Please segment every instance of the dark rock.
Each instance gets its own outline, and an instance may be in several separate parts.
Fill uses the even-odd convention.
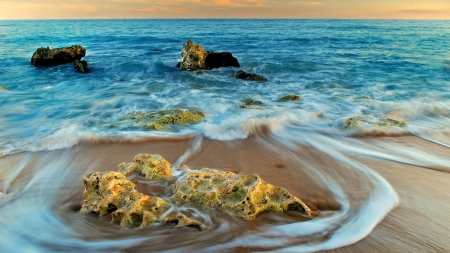
[[[262,76],[252,73],[248,73],[244,71],[240,70],[234,74],[234,78],[235,77],[239,79],[247,80],[252,81],[265,82],[268,80]]]
[[[81,61],[79,60],[75,60],[73,64],[74,65],[74,69],[79,72],[86,73],[90,72],[89,71],[88,67],[88,63],[86,61],[82,60]]]
[[[205,51],[200,44],[194,45],[193,40],[189,40],[183,45],[182,56],[182,60],[176,66],[182,70],[187,70],[191,71],[193,70],[210,69],[224,67],[240,67],[237,58],[233,57],[231,53],[227,52],[221,52]]]
[[[278,98],[278,102],[282,102],[295,101],[301,101],[301,100],[300,96],[294,95],[288,95],[283,97],[282,96],[279,100]]]
[[[31,59],[31,65],[36,66],[47,66],[58,65],[73,62],[80,59],[85,56],[86,50],[83,46],[73,45],[75,46],[60,48],[50,49],[50,47],[44,48],[38,48],[34,53]]]
[[[205,65],[206,69],[210,69],[224,67],[240,67],[240,65],[235,57],[234,58],[230,52],[218,52],[208,51],[207,54],[205,61]]]

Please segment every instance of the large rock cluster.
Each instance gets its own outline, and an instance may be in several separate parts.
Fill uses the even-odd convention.
[[[182,56],[182,60],[176,65],[182,70],[186,70],[191,71],[195,70],[210,69],[224,67],[240,67],[237,58],[233,57],[231,53],[227,52],[221,52],[205,51],[200,44],[194,45],[193,40],[189,40],[183,45]]]
[[[84,201],[81,212],[95,212],[102,216],[110,215],[112,223],[119,224],[123,227],[134,228],[141,228],[155,222],[168,223],[174,223],[180,226],[187,226],[202,229],[207,227],[202,223],[181,213],[177,208],[181,207],[206,208],[226,211],[233,215],[249,220],[253,219],[260,213],[265,211],[272,212],[284,212],[290,210],[297,211],[306,216],[311,216],[311,211],[300,199],[290,194],[286,189],[274,186],[264,181],[257,174],[243,175],[212,169],[191,170],[186,166],[182,167],[185,173],[177,179],[170,187],[169,197],[164,200],[156,196],[150,196],[142,194],[135,189],[135,184],[127,179],[125,175],[135,171],[149,179],[167,179],[172,178],[169,163],[159,155],[140,154],[135,156],[132,163],[119,163],[119,172],[93,172],[85,175],[84,180],[85,190],[83,195]]]

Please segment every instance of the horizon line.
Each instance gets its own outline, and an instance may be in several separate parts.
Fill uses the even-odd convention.
[[[14,19],[0,19],[0,21],[27,21],[50,20],[185,20],[189,19],[194,20],[269,20],[267,19],[276,20],[419,20],[426,21],[424,20],[435,21],[450,21],[450,18],[346,18],[338,17],[316,18],[310,18],[288,17],[283,18],[269,17],[245,18],[246,17],[236,18],[222,17],[212,18],[196,18],[192,17],[186,18],[181,17],[171,18],[131,18],[123,17],[121,18],[50,18],[20,19],[22,18]]]

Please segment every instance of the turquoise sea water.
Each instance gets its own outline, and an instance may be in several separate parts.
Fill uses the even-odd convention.
[[[328,221],[338,225],[347,221],[349,216],[356,218],[328,241],[305,247],[285,249],[297,252],[334,248],[357,241],[366,235],[398,202],[396,193],[384,179],[340,156],[340,151],[414,164],[425,164],[428,158],[432,166],[449,167],[449,159],[417,150],[389,149],[382,144],[371,149],[355,147],[353,136],[391,136],[414,135],[446,146],[450,146],[450,140],[443,135],[450,127],[450,21],[384,20],[32,20],[27,21],[0,21],[0,85],[8,88],[0,90],[0,154],[5,155],[69,148],[83,141],[107,138],[130,139],[194,135],[209,139],[224,141],[245,139],[261,126],[267,126],[280,143],[288,147],[294,143],[310,145],[355,169],[361,169],[374,184],[373,195],[367,197],[367,205],[355,212],[346,206],[346,197],[336,184],[336,197],[342,201],[344,211],[330,220],[320,221],[304,231],[308,235],[336,229],[323,225]],[[174,108],[197,108],[205,113],[205,120],[198,124],[177,128],[172,131],[148,131],[121,124],[119,118],[136,111],[153,111]],[[242,67],[188,72],[181,71],[175,67],[181,56],[182,45],[190,39],[207,50],[232,52]],[[75,73],[72,64],[49,67],[32,67],[29,62],[33,53],[39,47],[62,47],[80,44],[88,50],[84,60],[88,61],[91,72],[87,74]],[[59,239],[61,244],[46,247],[62,228],[64,239],[73,236],[71,230],[60,223],[56,217],[54,226],[44,228],[47,239],[33,241],[23,249],[39,252],[60,251],[65,244],[75,251],[110,251],[107,240],[99,236],[96,243],[83,241]],[[0,246],[7,253],[33,235],[20,232],[20,223],[6,229],[11,239]],[[269,82],[261,83],[239,80],[231,76],[240,69],[265,76]],[[286,227],[281,227],[272,234],[263,234],[227,244],[224,248],[245,245],[250,241],[282,234]],[[369,122],[358,129],[344,129],[345,119],[355,116],[366,116]],[[407,121],[406,127],[380,127],[369,123],[388,118]],[[264,105],[255,109],[242,109],[237,105],[247,98],[263,101]],[[277,103],[278,98],[291,94],[301,95],[302,102]],[[381,197],[385,208],[368,220],[357,220],[373,213],[373,207],[379,203]],[[37,211],[41,215],[36,219],[54,219],[55,214],[46,209]],[[131,245],[138,239],[125,238],[114,246]],[[0,191],[8,193],[8,183],[13,179],[3,179]],[[3,212],[13,216],[14,208],[4,205]],[[41,226],[31,218],[23,220],[36,228]],[[354,237],[348,237],[348,231],[356,231]],[[40,178],[36,179],[27,186],[32,187]],[[46,168],[58,174],[53,168],[51,164]],[[60,167],[65,161],[55,161]],[[283,244],[279,239],[272,244]]]

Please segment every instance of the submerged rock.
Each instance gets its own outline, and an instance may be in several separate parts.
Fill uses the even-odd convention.
[[[301,101],[301,100],[300,96],[296,95],[288,95],[283,97],[282,96],[279,100],[278,98],[278,102],[282,102],[295,101]]]
[[[126,163],[124,162],[119,164],[118,167],[119,172],[125,175],[130,174],[128,173],[136,172],[148,179],[157,179],[168,178],[172,176],[171,168],[169,167],[172,165],[161,156],[157,154],[149,155],[151,154],[137,154],[134,158],[132,163]]]
[[[203,169],[196,171],[192,171],[175,181],[173,188],[174,194],[167,200],[178,206],[184,205],[193,206],[210,207],[216,209],[226,210],[237,216],[250,220],[254,219],[256,215],[264,211],[275,212],[284,212],[290,210],[298,211],[303,214],[308,216],[312,215],[310,209],[299,199],[289,193],[286,189],[274,186],[264,181],[257,174],[243,175],[238,175],[233,173],[211,169]]]
[[[86,55],[86,50],[83,46],[75,45],[74,46],[61,48],[50,49],[50,47],[44,48],[38,48],[34,53],[31,59],[31,65],[36,66],[46,66],[57,65],[74,62],[75,60],[79,60]]]
[[[238,67],[240,66],[236,58],[232,56],[232,54],[228,52],[221,52],[205,51],[200,44],[194,45],[193,40],[188,40],[183,46],[182,54],[182,59],[176,66],[182,70],[187,70],[191,71],[196,70],[208,69],[233,66],[234,67]]]
[[[251,99],[252,98],[248,98],[241,101],[245,104],[239,104],[238,106],[241,108],[251,108],[253,106],[259,106],[263,104],[263,102]]]
[[[402,127],[407,125],[406,121],[395,120],[390,118],[380,119],[375,118],[370,116],[354,116],[356,117],[351,117],[346,119],[344,123],[344,129],[352,129],[360,127],[362,125],[369,125],[383,127],[389,127],[393,126]]]
[[[74,65],[74,69],[79,72],[84,73],[88,73],[89,71],[88,65],[87,61],[83,60],[79,61],[81,60],[75,60],[73,64]]]
[[[235,78],[252,81],[265,82],[268,80],[262,76],[252,73],[248,73],[242,70],[238,70],[234,75]]]
[[[198,221],[187,217],[179,211],[171,211],[172,205],[157,197],[152,197],[141,193],[135,190],[135,184],[127,179],[122,173],[112,172],[93,172],[85,175],[84,180],[85,190],[83,195],[84,202],[80,211],[85,213],[92,212],[98,213],[101,217],[109,214],[111,218],[111,222],[127,228],[141,228],[157,222],[170,223],[174,223],[180,226],[194,227],[203,230],[206,226]]]
[[[201,122],[203,119],[204,115],[201,111],[195,110],[182,110],[177,108],[173,110],[162,110],[154,112],[143,112],[139,111],[126,116],[121,118],[121,120],[125,120],[129,119],[134,121],[138,124],[134,127],[141,127],[145,128],[149,130],[155,130],[166,129],[167,126],[174,125],[181,125],[195,124]]]

